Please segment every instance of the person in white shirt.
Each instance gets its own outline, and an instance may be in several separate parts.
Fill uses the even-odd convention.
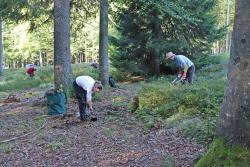
[[[86,120],[88,115],[87,116],[86,110],[87,106],[91,111],[93,110],[92,97],[92,93],[101,91],[102,89],[102,85],[100,81],[95,81],[92,77],[88,76],[79,76],[74,80],[73,85],[74,91],[77,99],[78,101],[80,117],[81,120],[84,121]]]
[[[194,78],[195,72],[195,67],[193,62],[185,56],[181,55],[175,55],[174,53],[170,52],[169,51],[166,55],[166,59],[171,59],[169,60],[175,61],[175,62],[179,69],[179,73],[176,79],[172,82],[173,84],[177,83],[181,81],[186,81],[190,83],[192,83]]]

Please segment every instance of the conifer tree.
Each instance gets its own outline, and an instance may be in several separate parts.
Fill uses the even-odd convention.
[[[216,4],[216,0],[209,0],[205,1],[201,0],[188,0],[188,4],[186,0],[171,0],[167,1],[163,0],[133,0],[131,1],[125,1],[126,5],[120,5],[119,11],[116,16],[116,18],[118,35],[111,37],[111,42],[116,51],[117,52],[112,53],[112,62],[115,67],[119,67],[122,71],[127,71],[134,74],[142,74],[146,73],[153,74],[158,74],[161,57],[165,52],[172,51],[176,53],[183,54],[190,56],[205,54],[209,52],[212,45],[212,42],[222,36],[222,29],[218,29],[216,26],[216,18],[213,13],[212,10]]]

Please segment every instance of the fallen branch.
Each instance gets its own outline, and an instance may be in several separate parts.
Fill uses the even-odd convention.
[[[17,139],[19,139],[34,133],[44,128],[45,128],[45,126],[47,122],[47,121],[43,124],[44,125],[40,127],[40,128],[25,134],[20,136],[9,139],[8,139],[1,141],[0,140],[0,144],[5,143],[16,140]]]

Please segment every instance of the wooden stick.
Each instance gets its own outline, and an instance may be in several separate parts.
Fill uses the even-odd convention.
[[[5,143],[16,140],[17,139],[27,136],[40,130],[44,128],[46,123],[44,125],[38,129],[25,134],[20,136],[9,139],[8,139],[1,141],[0,140],[0,144]]]

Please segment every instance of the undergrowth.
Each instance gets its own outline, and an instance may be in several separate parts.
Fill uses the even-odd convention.
[[[226,78],[226,62],[221,62],[220,64],[210,65],[204,67],[196,72],[197,75],[195,81],[192,85],[187,84],[183,85],[170,85],[175,76],[167,77],[160,77],[157,79],[152,79],[144,83],[142,89],[137,98],[138,104],[132,103],[131,104],[132,111],[136,113],[138,119],[144,123],[147,130],[153,127],[161,120],[167,128],[173,128],[182,132],[189,137],[196,139],[201,142],[210,142],[214,135],[214,132],[218,115],[223,98],[224,90],[224,86]]]
[[[44,67],[38,68],[35,74],[35,77],[31,78],[30,77],[26,75],[25,70],[24,68],[16,69],[6,69],[4,72],[3,76],[0,77],[0,91],[2,95],[3,93],[1,92],[30,89],[31,88],[38,87],[42,88],[51,87],[51,83],[52,85],[54,81],[54,72],[53,66],[47,66],[49,67]],[[73,73],[73,78],[74,78],[80,75],[89,75],[96,79],[98,78],[98,70],[93,68],[88,64],[82,63],[84,64],[76,64],[72,65]]]

